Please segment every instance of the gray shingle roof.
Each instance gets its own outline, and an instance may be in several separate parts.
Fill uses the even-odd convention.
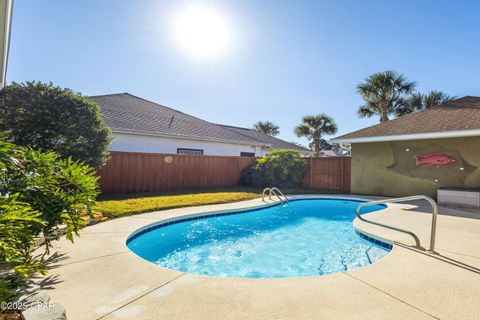
[[[266,146],[276,149],[293,149],[303,151],[309,151],[309,150],[291,143],[255,131],[251,129],[215,124],[186,114],[176,110],[135,96],[127,93],[94,96],[88,97],[99,105],[105,122],[113,131],[130,132],[138,134],[162,135],[186,138],[200,139]]]
[[[292,143],[270,136],[254,130],[252,129],[232,126],[226,125],[219,125],[227,129],[240,133],[258,141],[264,142],[264,143],[269,145],[271,149],[286,149],[304,151],[310,151],[310,150]]]
[[[99,105],[106,124],[114,131],[130,132],[140,134],[147,134],[171,136],[187,138],[197,138],[215,141],[224,141],[236,143],[244,143],[257,145],[262,144],[262,142],[250,137],[223,127],[186,114],[181,112],[135,96],[127,93],[94,96],[88,97]]]
[[[388,136],[406,135],[413,134],[422,134],[453,131],[472,130],[480,129],[480,97],[466,96],[461,98],[450,101],[442,105],[433,107],[419,111],[391,120],[334,138],[333,140],[346,141],[353,139],[377,137],[384,137],[388,140]]]

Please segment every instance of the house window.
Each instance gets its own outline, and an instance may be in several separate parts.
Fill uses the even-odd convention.
[[[242,157],[255,157],[255,154],[251,152],[241,152],[240,155]]]
[[[177,148],[177,154],[195,155],[203,155],[203,150],[201,149],[195,149],[181,148]]]

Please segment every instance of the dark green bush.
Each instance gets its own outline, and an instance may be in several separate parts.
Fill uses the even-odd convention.
[[[293,188],[301,186],[306,167],[306,161],[300,157],[300,153],[295,150],[274,150],[265,157],[257,159],[255,163],[243,170],[240,179],[240,184],[244,186],[263,187],[268,187],[272,186],[281,187],[288,187]]]
[[[107,150],[111,141],[110,129],[105,126],[97,104],[91,100],[71,90],[39,82],[28,82],[19,84],[14,82],[0,91],[0,131],[9,131],[8,138],[17,145],[33,148],[35,150],[53,151],[63,157],[81,161],[98,169],[106,161],[108,154]]]
[[[81,215],[89,212],[94,203],[97,193],[96,177],[92,168],[80,162],[75,162],[69,158],[63,159],[58,155],[52,152],[44,153],[27,148],[21,148],[0,139],[0,302],[11,300],[14,295],[14,289],[20,285],[20,280],[28,277],[34,273],[45,273],[43,257],[33,258],[31,250],[35,243],[35,238],[41,234],[46,237],[45,247],[48,251],[49,240],[53,237],[58,237],[57,229],[59,225],[66,225],[66,237],[73,242],[73,235],[77,234],[83,223]]]

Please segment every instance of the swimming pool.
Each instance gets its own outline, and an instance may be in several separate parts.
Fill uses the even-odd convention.
[[[360,201],[340,199],[320,199],[294,199],[285,205],[277,205],[244,211],[229,212],[185,219],[154,225],[132,234],[127,241],[127,246],[137,255],[162,267],[198,274],[228,277],[259,278],[278,278],[320,275],[328,274],[356,269],[375,262],[385,256],[391,250],[391,245],[370,238],[355,231],[352,222],[355,217],[355,210]],[[362,209],[361,214],[383,209],[385,205],[377,205]]]

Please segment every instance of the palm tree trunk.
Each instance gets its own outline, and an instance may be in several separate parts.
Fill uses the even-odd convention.
[[[318,157],[319,157],[320,147],[320,137],[316,137],[315,139],[314,137],[314,148],[315,156]]]
[[[382,101],[381,105],[382,115],[380,119],[380,122],[384,122],[389,120],[388,113],[388,103],[384,101]]]

